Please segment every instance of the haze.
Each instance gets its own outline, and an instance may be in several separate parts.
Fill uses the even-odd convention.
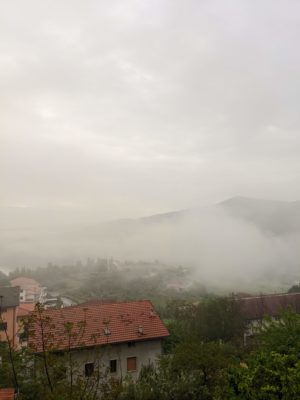
[[[70,240],[66,229],[89,229],[103,221],[139,217],[177,210],[210,206],[237,195],[291,202],[300,198],[300,118],[299,114],[300,88],[300,54],[298,50],[300,7],[299,1],[257,0],[198,0],[55,1],[11,0],[0,4],[0,129],[1,229],[2,265],[38,264],[54,258],[66,259],[100,252],[153,258],[173,253],[175,261],[199,263],[198,251],[190,250],[188,258],[178,235],[174,241],[166,241],[162,227],[152,236],[138,235],[139,240],[128,239],[128,247],[117,246],[114,234],[106,247],[92,246],[99,238],[82,234],[79,245]],[[240,252],[236,264],[237,271],[262,244],[268,261],[260,263],[260,269],[278,267],[283,262],[294,267],[297,263],[296,251],[286,258],[273,260],[275,243],[265,242],[266,234],[256,227],[255,238],[248,249]],[[182,225],[182,232],[195,232],[193,239],[205,236],[204,232],[217,232],[222,224],[219,214],[209,213],[205,218],[203,235],[193,231],[194,222]],[[247,220],[235,231],[230,221],[233,239],[247,244],[252,227]],[[205,237],[206,248],[218,243],[226,250],[226,233],[220,238],[211,235],[211,242]],[[293,234],[292,242],[284,242],[285,255],[298,241]],[[207,263],[219,270],[220,260],[213,260]],[[162,245],[159,251],[153,244],[153,236]],[[56,237],[53,243],[48,236]]]

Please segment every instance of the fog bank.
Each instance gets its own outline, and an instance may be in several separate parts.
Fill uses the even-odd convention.
[[[49,262],[70,263],[90,257],[111,257],[122,260],[159,260],[164,263],[191,267],[195,272],[195,279],[209,285],[232,287],[254,285],[263,281],[274,281],[280,284],[297,278],[297,270],[299,263],[300,229],[287,229],[287,222],[283,231],[278,230],[276,219],[280,221],[282,204],[272,208],[268,203],[259,209],[253,207],[253,203],[238,199],[221,205],[156,216],[134,220],[121,220],[107,223],[70,226],[42,226],[29,229],[2,229],[0,238],[1,248],[0,265],[6,268],[43,266]],[[271,227],[275,224],[277,232]],[[296,209],[293,202],[292,210]]]

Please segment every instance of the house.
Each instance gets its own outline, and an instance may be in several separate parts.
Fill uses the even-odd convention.
[[[279,294],[273,294],[254,296],[241,297],[237,299],[240,305],[240,309],[243,316],[247,322],[247,328],[244,335],[244,343],[250,338],[254,336],[255,329],[260,326],[264,317],[269,316],[274,319],[278,319],[283,310],[291,309],[297,313],[300,313],[300,293],[283,293]]]
[[[20,286],[20,302],[23,303],[35,303],[33,304],[39,303],[37,302],[43,303],[46,296],[46,288],[41,286],[41,284],[35,280],[30,278],[24,277],[19,277],[15,278],[10,281],[12,287]]]
[[[41,354],[43,345],[42,338],[42,329],[45,347],[57,353],[61,352],[72,351],[72,357],[77,366],[77,375],[89,377],[98,368],[108,371],[111,377],[122,379],[126,374],[131,374],[133,378],[137,377],[143,365],[156,362],[158,357],[162,352],[162,341],[170,334],[154,308],[151,302],[147,300],[140,301],[108,303],[98,302],[86,303],[60,309],[48,309],[41,312],[39,321],[34,321],[30,329],[31,333],[28,340],[28,347],[37,354]]]
[[[17,313],[19,302],[20,291],[18,287],[0,287],[0,341],[7,341],[7,335],[13,347],[18,345],[17,326]]]

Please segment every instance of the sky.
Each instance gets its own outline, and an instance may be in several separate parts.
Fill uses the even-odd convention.
[[[299,71],[300,3],[296,0],[87,0],[0,0],[0,205],[4,207],[28,207],[36,209],[65,210],[75,217],[79,215],[106,220],[123,217],[135,217],[214,203],[236,195],[291,201],[300,199],[300,86]]]

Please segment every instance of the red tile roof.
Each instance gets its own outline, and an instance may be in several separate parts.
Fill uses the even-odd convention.
[[[262,319],[265,315],[272,316],[277,316],[284,310],[288,308],[292,309],[298,313],[300,313],[300,293],[294,293],[288,294],[277,294],[265,295],[249,297],[238,299],[241,305],[241,310],[246,319],[252,320],[257,319]]]
[[[159,316],[154,310],[152,303],[146,299],[141,301],[113,303],[93,302],[65,308],[61,309],[50,309],[41,311],[42,319],[45,323],[44,327],[46,347],[55,350],[61,350],[68,347],[68,337],[71,338],[70,342],[71,348],[76,348],[119,343],[133,341],[139,341],[155,339],[166,337],[169,335],[168,331]],[[32,323],[28,344],[34,352],[41,352],[42,347],[41,336],[41,327],[36,321]],[[67,335],[66,323],[72,323],[71,335]]]
[[[10,282],[11,284],[11,286],[20,286],[20,288],[24,289],[28,289],[33,291],[34,292],[41,290],[41,286],[40,283],[33,279],[20,276],[20,277],[12,279]]]
[[[13,400],[14,398],[15,393],[15,389],[11,388],[4,388],[0,389],[0,400]]]
[[[35,307],[35,304],[33,303],[20,303],[20,304],[17,310],[17,318],[20,318],[29,315],[29,313],[34,311]]]

